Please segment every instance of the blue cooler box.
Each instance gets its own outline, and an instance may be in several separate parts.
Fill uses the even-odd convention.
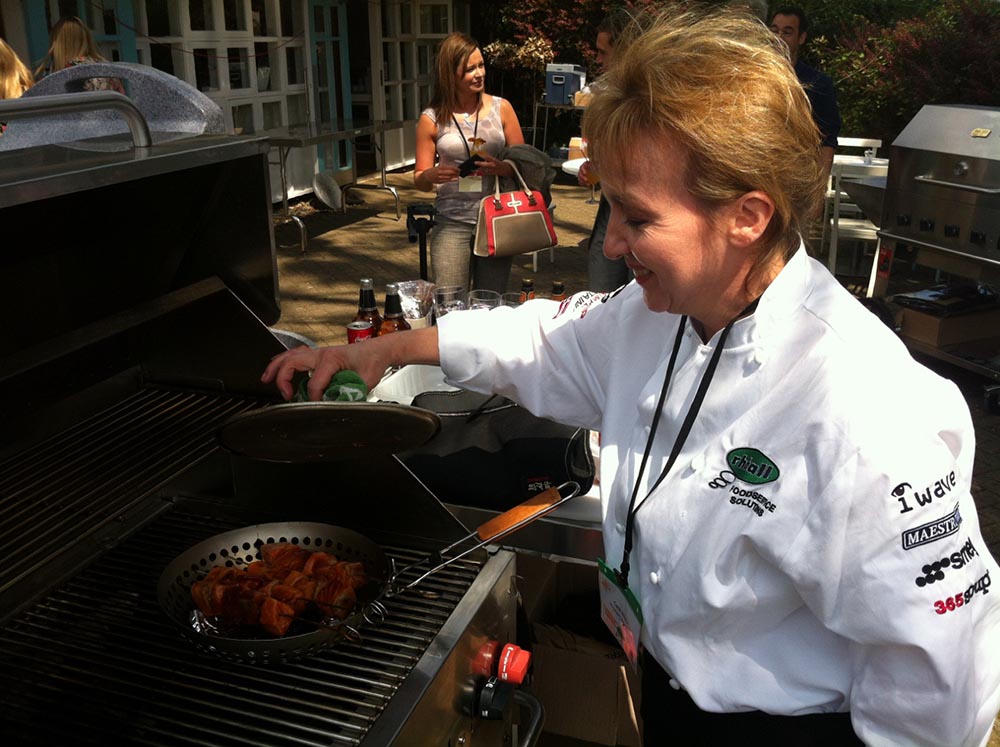
[[[569,64],[548,64],[546,68],[546,82],[545,103],[556,105],[574,105],[574,94],[586,86],[586,77],[585,68],[579,65]]]

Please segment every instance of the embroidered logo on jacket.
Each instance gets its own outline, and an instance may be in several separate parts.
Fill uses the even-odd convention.
[[[907,501],[907,493],[912,490],[912,499],[919,506],[924,506],[930,504],[934,498],[942,498],[954,489],[957,484],[955,472],[951,472],[940,479],[922,489],[914,490],[908,482],[899,483],[891,492],[892,496],[896,498],[902,506],[900,513],[906,513],[915,509]]]
[[[756,490],[747,489],[735,484],[737,480],[754,485],[760,485],[772,482],[779,477],[780,471],[774,462],[756,448],[742,447],[728,452],[726,459],[729,469],[721,471],[718,475],[708,482],[708,487],[715,489],[726,488],[730,494],[729,503],[733,505],[741,505],[752,511],[758,518],[768,513],[774,513],[777,507],[772,501]]]
[[[737,478],[748,483],[759,485],[775,481],[779,476],[780,472],[776,464],[769,458],[757,449],[746,447],[730,450],[726,457],[728,465]]]
[[[938,519],[905,531],[901,535],[902,546],[905,551],[920,546],[931,543],[939,539],[955,534],[959,530],[962,519],[957,503],[954,509],[950,514]]]
[[[960,608],[970,603],[978,592],[984,595],[988,594],[991,583],[990,573],[988,569],[985,574],[972,584],[964,591],[948,597],[942,600],[938,600],[933,603],[934,610],[937,614],[942,615]]]
[[[945,579],[945,569],[959,570],[972,560],[978,554],[970,538],[959,550],[932,563],[923,565],[921,570],[923,575],[915,579],[916,586],[923,587]]]

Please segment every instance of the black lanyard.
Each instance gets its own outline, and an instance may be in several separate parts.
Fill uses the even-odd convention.
[[[636,506],[639,488],[653,444],[687,322],[687,316],[681,317],[653,420],[630,500],[626,522],[623,558],[616,575],[622,588],[628,587],[629,558],[632,547],[635,515],[665,478],[673,466],[694,423],[712,380],[730,331],[737,320],[754,312],[759,299],[753,301],[748,307],[730,321],[723,330],[699,385],[694,398],[676,437],[667,462],[657,479],[640,504]]]
[[[453,122],[455,123],[459,133],[462,137],[463,144],[466,150],[468,158],[471,158],[472,154],[467,140],[464,136],[464,133],[459,122],[453,112],[452,115]],[[479,113],[481,108],[481,98],[477,100],[477,107],[475,115],[475,122],[472,140],[476,140],[478,132]]]

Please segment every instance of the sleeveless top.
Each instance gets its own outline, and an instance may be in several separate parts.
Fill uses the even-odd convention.
[[[425,109],[422,113],[438,126],[436,149],[440,164],[458,166],[469,157],[466,145],[471,149],[472,145],[468,140],[475,132],[477,137],[485,141],[481,149],[496,158],[506,143],[500,113],[502,98],[493,95],[490,110],[484,117],[481,113],[477,130],[475,115],[456,114],[455,118],[458,122],[461,132],[456,127],[456,122],[449,119],[443,122],[438,122],[437,113],[432,108]],[[438,215],[458,222],[476,224],[480,202],[486,192],[459,192],[459,184],[456,180],[435,186],[437,195],[435,205]]]

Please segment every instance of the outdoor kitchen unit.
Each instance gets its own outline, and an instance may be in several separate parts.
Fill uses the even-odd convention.
[[[384,618],[362,628],[361,637],[270,664],[203,652],[181,633],[158,601],[158,581],[172,561],[212,536],[267,523],[317,522],[364,534],[401,568],[468,532],[393,455],[356,453],[351,460],[286,465],[237,456],[220,447],[217,432],[226,421],[276,403],[276,392],[258,381],[262,368],[283,347],[267,327],[279,318],[267,140],[210,135],[134,147],[128,137],[0,152],[0,220],[28,238],[0,249],[0,516],[0,730],[4,744],[401,745],[511,745],[515,707],[495,708],[484,721],[478,708],[491,663],[482,654],[515,639],[514,553],[479,550],[414,588],[386,600]],[[276,540],[308,541],[277,530]]]
[[[972,106],[949,106],[925,105],[892,143],[880,225],[881,251],[873,269],[874,294],[885,294],[894,259],[926,266],[975,282],[994,285],[1000,278],[1000,109]],[[997,330],[991,335],[980,338],[967,350],[945,344],[931,344],[915,339],[906,339],[913,348],[1000,379],[1000,352],[1000,327],[987,323],[986,331]]]

